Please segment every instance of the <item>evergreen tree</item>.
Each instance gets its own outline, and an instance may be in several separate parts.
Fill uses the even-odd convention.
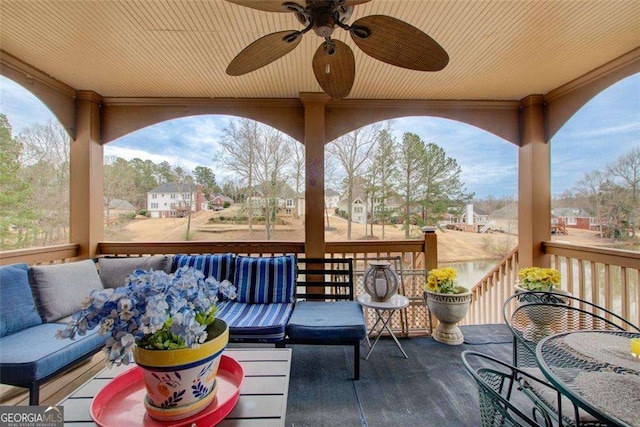
[[[28,201],[32,193],[28,183],[20,178],[21,166],[20,158],[22,153],[22,145],[12,137],[12,128],[5,114],[0,114],[0,250],[20,248],[25,246],[27,235],[27,231],[35,226],[35,212],[29,205]]]
[[[473,194],[467,193],[461,180],[462,171],[456,160],[447,156],[443,148],[434,143],[428,143],[425,148],[421,164],[423,168],[422,185],[422,199],[420,203],[422,210],[422,219],[425,224],[437,225],[449,207],[464,205],[473,198]]]
[[[425,152],[426,148],[424,143],[419,136],[413,133],[405,132],[399,148],[397,163],[397,178],[398,192],[403,201],[402,211],[403,225],[405,232],[405,239],[409,239],[410,235],[410,225],[412,212],[422,199],[422,184],[424,177],[424,166]]]

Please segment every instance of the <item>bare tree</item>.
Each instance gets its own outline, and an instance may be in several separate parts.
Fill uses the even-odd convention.
[[[300,195],[303,191],[305,167],[305,149],[304,145],[293,139],[289,139],[289,143],[291,156],[291,166],[292,172],[293,188],[296,194],[295,201],[295,208],[294,217],[299,219],[299,203]]]
[[[28,204],[35,210],[40,212],[40,216],[37,221],[37,229],[32,231],[32,246],[44,245],[68,241],[69,205],[69,171],[70,139],[63,126],[58,122],[51,120],[45,124],[35,124],[26,129],[19,135],[18,140],[23,146],[21,160],[24,179],[28,182],[33,191]]]
[[[266,230],[267,240],[270,240],[275,230],[275,223],[278,206],[278,200],[280,197],[283,185],[287,179],[285,172],[285,168],[290,156],[290,145],[284,138],[282,133],[272,128],[263,128],[261,134],[255,156],[256,165],[255,170],[255,175],[257,186],[262,194],[264,202],[265,232]]]
[[[390,132],[390,126],[379,132],[377,146],[368,172],[370,184],[369,188],[371,193],[371,209],[372,217],[380,221],[382,225],[382,234],[381,238],[385,240],[385,225],[389,218],[388,201],[395,193],[393,180],[397,173],[396,160],[396,143]],[[371,235],[373,235],[373,220],[371,226]],[[374,203],[377,199],[378,203]]]
[[[630,193],[630,208],[627,217],[627,221],[632,231],[632,237],[636,237],[636,231],[640,214],[639,188],[640,186],[640,145],[626,154],[622,155],[617,159],[616,163],[608,167],[607,170],[613,177],[619,178]]]
[[[598,220],[600,235],[603,236],[603,227],[602,220],[605,214],[607,195],[611,188],[611,183],[609,174],[607,172],[595,171],[590,173],[586,173],[581,181],[578,182],[577,187],[578,196],[586,198],[590,206],[594,210]]]
[[[253,231],[253,219],[252,193],[254,185],[255,167],[256,160],[255,157],[260,135],[260,130],[258,122],[247,119],[239,119],[241,120],[231,122],[228,127],[224,129],[224,135],[223,139],[220,143],[223,153],[222,159],[222,165],[234,172],[246,183],[249,192],[246,199],[249,233]]]
[[[366,164],[371,160],[370,156],[375,147],[375,143],[378,135],[383,125],[383,121],[375,124],[355,130],[333,141],[327,145],[327,150],[330,156],[336,159],[343,169],[345,176],[344,181],[347,198],[348,210],[347,237],[350,241],[352,237],[352,219],[354,183],[354,179],[363,175],[365,170]]]

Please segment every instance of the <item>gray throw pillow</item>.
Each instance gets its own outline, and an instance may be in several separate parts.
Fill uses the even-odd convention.
[[[98,259],[99,276],[105,288],[115,288],[125,284],[125,279],[136,270],[143,270],[147,271],[152,269],[156,271],[160,270],[169,273],[171,266],[171,258],[167,256],[149,256],[145,257],[106,257]]]
[[[81,261],[54,265],[34,266],[30,268],[33,289],[46,322],[53,322],[61,318],[72,314],[81,308],[82,301],[90,295],[91,291],[104,289],[97,272],[95,264],[92,260]]]

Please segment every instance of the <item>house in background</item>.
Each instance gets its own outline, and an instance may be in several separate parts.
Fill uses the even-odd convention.
[[[351,218],[352,222],[364,224],[366,219],[367,211],[366,213],[367,208],[366,199],[364,194],[358,191],[354,191],[352,203]],[[346,197],[340,200],[337,206],[338,210],[346,212],[348,216],[349,209],[349,205]]]
[[[224,207],[225,203],[227,203],[230,205],[234,203],[233,199],[227,196],[226,196],[219,193],[214,195],[210,201],[209,205],[210,205],[211,209],[216,210],[217,210]]]
[[[297,193],[291,186],[283,182],[278,185],[276,198],[277,214],[287,216],[294,216],[298,217],[304,215],[305,211],[305,199]],[[254,215],[264,215],[265,208],[267,205],[268,199],[263,192],[258,187],[254,187],[247,205],[251,206]]]
[[[131,203],[125,200],[119,199],[113,199],[108,202],[105,197],[104,202],[104,217],[106,222],[110,222],[114,219],[116,219],[121,215],[131,214],[131,213],[135,214],[137,210]]]
[[[332,189],[326,187],[325,192],[325,207],[328,209],[335,209],[340,201],[340,194],[336,191]]]
[[[600,224],[599,220],[584,209],[578,208],[557,208],[551,210],[552,218],[552,225],[555,225],[567,228],[573,228],[589,230],[596,229]]]
[[[439,225],[448,229],[451,229],[463,231],[484,233],[492,228],[494,224],[489,218],[488,214],[468,203],[464,208],[450,208],[449,212],[445,213]]]
[[[163,183],[147,193],[147,210],[151,218],[162,218],[181,217],[185,216],[187,211],[198,212],[202,210],[207,210],[207,202],[202,191],[202,186],[198,184],[184,184],[180,185],[172,183]]]

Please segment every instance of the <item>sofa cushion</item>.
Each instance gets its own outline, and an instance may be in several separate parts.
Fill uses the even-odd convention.
[[[216,317],[226,322],[229,327],[230,337],[233,341],[266,342],[278,342],[284,339],[285,333],[285,327],[293,309],[293,304],[289,303],[257,304],[251,304],[232,301],[223,301],[217,304],[218,309]]]
[[[55,265],[35,266],[31,267],[32,281],[32,286],[38,304],[46,321],[52,322],[69,315],[81,308],[82,301],[90,295],[91,291],[104,289],[96,268],[95,263],[91,260],[81,261]]]
[[[146,257],[103,257],[98,259],[98,264],[99,276],[104,288],[115,288],[124,285],[127,277],[136,270],[146,270],[163,271],[167,273],[171,272],[171,257],[167,256],[150,256]]]
[[[231,281],[233,278],[233,271],[232,273],[234,254],[228,253],[226,254],[187,255],[174,255],[172,265],[171,272],[174,272],[178,269],[184,266],[194,267],[199,270],[207,277],[212,277],[219,281],[227,280]]]
[[[30,327],[41,324],[42,320],[37,312],[29,281],[27,263],[9,265],[0,267],[0,337],[15,333]]]
[[[250,257],[236,256],[233,285],[237,286],[238,302],[257,304],[272,303],[294,303],[295,282],[297,265],[295,255],[275,257]]]
[[[286,334],[291,340],[314,341],[350,341],[364,339],[367,333],[363,311],[359,303],[354,301],[334,302],[310,301],[298,301],[286,328]]]
[[[27,383],[44,378],[52,373],[57,371],[68,364],[102,347],[108,336],[101,336],[97,333],[99,328],[89,331],[83,336],[76,336],[76,340],[64,339],[57,339],[55,335],[56,331],[62,329],[65,325],[54,323],[46,323],[0,338],[0,375],[3,383],[18,385]]]

